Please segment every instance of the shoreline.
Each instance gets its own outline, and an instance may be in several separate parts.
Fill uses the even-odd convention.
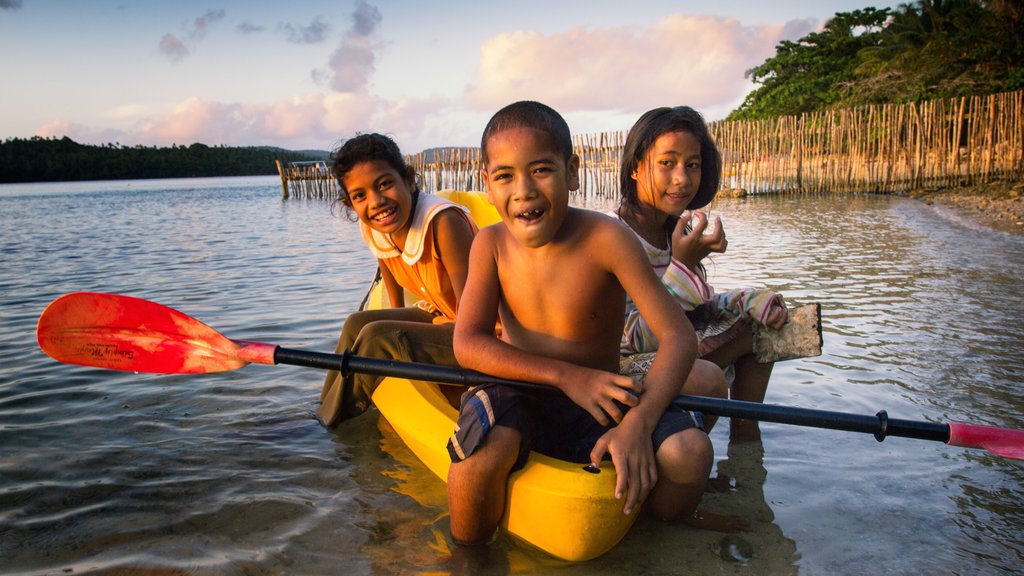
[[[907,197],[916,199],[936,208],[953,211],[959,217],[987,228],[1017,236],[1024,236],[1024,182],[1002,181],[995,181],[970,186],[929,190],[913,190],[906,193]]]

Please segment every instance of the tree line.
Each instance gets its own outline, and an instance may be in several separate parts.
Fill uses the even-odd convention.
[[[267,175],[277,174],[275,159],[285,162],[320,160],[326,158],[327,152],[307,151],[296,152],[272,147],[243,147],[209,146],[199,143],[166,147],[124,146],[118,144],[90,145],[80,144],[67,137],[57,138],[32,137],[27,139],[10,138],[0,143],[0,182],[8,183],[21,182],[131,179],[231,176]]]
[[[758,119],[812,112],[835,107],[852,107],[869,104],[901,103],[1020,90],[1024,87],[1024,4],[1019,0],[919,0],[893,9],[868,8],[835,14],[823,28],[796,41],[783,41],[776,46],[776,55],[745,73],[757,86],[727,119]]]

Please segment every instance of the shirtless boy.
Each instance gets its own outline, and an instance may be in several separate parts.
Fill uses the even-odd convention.
[[[646,501],[654,513],[665,519],[689,517],[697,507],[712,467],[713,449],[708,438],[691,414],[671,405],[696,358],[696,338],[691,324],[648,266],[636,235],[606,215],[567,206],[569,192],[578,188],[578,157],[573,154],[569,129],[559,113],[537,102],[517,102],[498,111],[485,128],[481,143],[483,170],[489,198],[504,222],[482,229],[472,245],[468,275],[454,335],[454,350],[460,365],[504,378],[549,385],[564,394],[544,394],[489,384],[464,394],[458,426],[448,446],[452,459],[447,486],[453,541],[466,545],[489,541],[503,516],[508,474],[523,465],[530,449],[570,461],[598,463],[609,454],[617,473],[616,497],[624,500],[624,513],[629,513]],[[626,293],[631,296],[662,346],[643,381],[617,374]],[[477,407],[487,403],[491,416],[479,419]],[[501,318],[501,338],[495,336],[495,321]]]

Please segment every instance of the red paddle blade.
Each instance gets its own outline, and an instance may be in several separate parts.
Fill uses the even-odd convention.
[[[950,432],[950,437],[947,444],[957,446],[975,448],[981,448],[1000,456],[1016,459],[1024,459],[1024,430],[1014,430],[981,425],[949,422]]]
[[[60,296],[45,309],[38,322],[37,337],[41,349],[48,355],[61,362],[125,371],[163,373],[201,373],[233,370],[246,365],[247,361],[239,358],[239,345],[197,320],[163,305],[132,297],[102,293],[80,292]]]

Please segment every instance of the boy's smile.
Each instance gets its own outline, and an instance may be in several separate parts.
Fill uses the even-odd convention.
[[[483,168],[482,175],[487,187],[488,199],[497,209],[507,227],[521,244],[534,248],[547,244],[556,234],[568,209],[568,193],[578,188],[578,158],[574,156],[566,162],[560,155],[545,132],[532,128],[518,127],[504,130],[491,136],[487,143],[488,164]]]
[[[637,191],[640,201],[653,207],[664,213],[678,217],[686,209],[699,190],[701,179],[701,148],[699,138],[688,132],[668,132],[658,136],[646,157],[640,161],[633,176],[637,183]]]

